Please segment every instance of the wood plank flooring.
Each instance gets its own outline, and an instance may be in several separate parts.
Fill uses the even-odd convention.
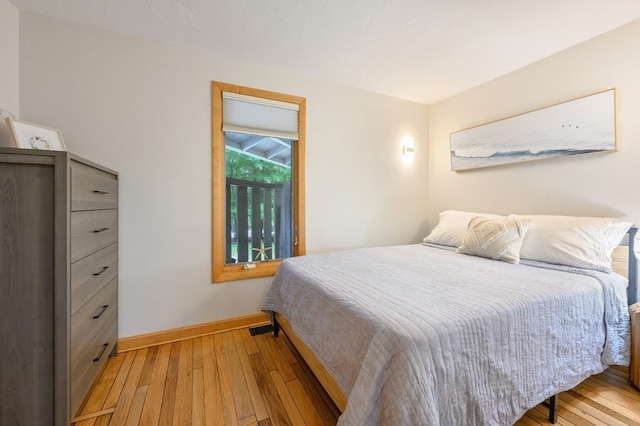
[[[251,336],[248,329],[241,329],[123,353],[111,358],[88,396],[75,424],[79,426],[108,425],[236,425],[240,426],[261,425],[335,425],[340,413],[284,334],[276,340],[271,334]],[[561,394],[557,425],[640,425],[640,391],[629,383],[627,368],[611,367],[603,373],[590,378],[572,390]],[[538,406],[528,412],[515,424],[520,425],[548,425],[546,408]]]

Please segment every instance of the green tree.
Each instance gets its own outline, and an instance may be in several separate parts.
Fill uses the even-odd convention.
[[[226,148],[225,152],[226,158],[226,177],[231,178],[273,184],[286,182],[291,180],[291,170],[288,166],[280,165]]]

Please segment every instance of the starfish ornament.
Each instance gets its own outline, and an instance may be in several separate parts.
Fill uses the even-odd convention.
[[[252,250],[257,252],[254,261],[258,260],[259,257],[260,259],[261,260],[269,260],[269,258],[266,252],[267,251],[272,250],[272,247],[269,247],[265,248],[264,245],[264,240],[261,240],[261,244],[260,248],[252,248]]]

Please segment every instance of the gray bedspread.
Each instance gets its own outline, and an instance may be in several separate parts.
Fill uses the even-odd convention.
[[[590,375],[601,372],[610,364],[629,365],[629,319],[626,301],[626,280],[618,275],[561,267],[549,269],[542,264],[512,264],[460,254],[421,244],[345,251],[292,258],[283,262],[265,298],[262,309],[281,313],[289,320],[296,334],[316,355],[348,398],[347,408],[338,421],[341,425],[510,425],[529,409],[555,393],[574,387]]]

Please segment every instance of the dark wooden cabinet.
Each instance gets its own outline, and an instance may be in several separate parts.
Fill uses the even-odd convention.
[[[68,425],[110,353],[115,353],[117,338],[117,173],[67,152],[37,151],[7,148],[0,149],[0,425]]]

